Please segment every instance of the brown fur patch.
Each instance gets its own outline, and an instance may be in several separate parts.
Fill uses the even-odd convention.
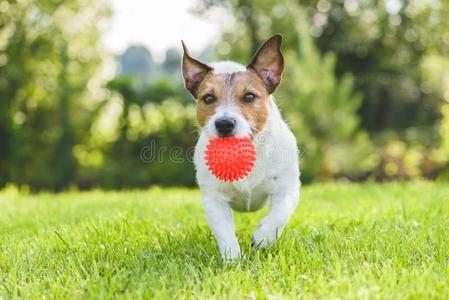
[[[209,73],[199,86],[197,94],[197,121],[200,127],[203,127],[211,116],[215,113],[216,108],[224,101],[224,96],[228,74],[217,74]],[[205,103],[204,97],[210,94],[214,96],[216,99],[215,103],[209,104]]]
[[[270,106],[269,95],[262,80],[260,79],[258,75],[249,71],[237,73],[233,83],[235,84],[234,91],[234,96],[245,119],[253,126],[252,133],[256,134],[262,130],[265,126],[268,118]],[[246,93],[253,93],[256,97],[253,102],[248,103],[243,100]]]
[[[263,129],[267,121],[270,107],[269,96],[268,92],[264,83],[256,73],[251,71],[246,71],[229,74],[217,74],[209,73],[201,83],[198,88],[197,97],[197,121],[199,126],[203,127],[211,116],[214,114],[217,107],[223,104],[224,101],[234,101],[238,106],[243,116],[252,126],[252,134],[256,134]],[[254,101],[249,103],[244,101],[244,97],[246,93],[253,93],[256,97]],[[209,104],[205,103],[204,97],[210,94],[216,98],[215,103]]]

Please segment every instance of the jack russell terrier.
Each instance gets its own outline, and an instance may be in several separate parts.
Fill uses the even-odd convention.
[[[223,260],[242,258],[240,247],[235,232],[233,217],[233,210],[244,212],[255,211],[269,204],[270,211],[260,222],[252,237],[252,246],[262,249],[272,246],[279,237],[298,203],[300,186],[298,160],[298,151],[295,137],[281,116],[272,94],[280,82],[284,65],[284,61],[280,48],[282,40],[281,35],[277,34],[264,43],[258,50],[250,64],[246,67],[237,63],[228,61],[205,64],[191,57],[184,43],[183,48],[182,72],[186,89],[193,95],[197,103],[197,121],[200,128],[200,134],[194,154],[197,181],[200,187],[207,220],[216,238]],[[251,137],[256,149],[256,161],[253,171],[245,178],[236,182],[223,182],[212,175],[206,166],[204,152],[209,139],[228,136],[243,137]]]

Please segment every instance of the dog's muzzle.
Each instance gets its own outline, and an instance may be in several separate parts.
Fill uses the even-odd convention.
[[[219,136],[222,137],[232,136],[234,129],[236,125],[236,121],[234,118],[228,117],[222,117],[215,120],[215,126]]]

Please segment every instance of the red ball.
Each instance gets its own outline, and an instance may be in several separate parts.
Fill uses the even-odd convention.
[[[252,170],[255,164],[256,156],[256,150],[250,138],[240,137],[224,137],[222,138],[218,138],[210,139],[205,151],[205,160],[208,168],[214,176],[223,181],[231,182],[240,180],[246,177]]]

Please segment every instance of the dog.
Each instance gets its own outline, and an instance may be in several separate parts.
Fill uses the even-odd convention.
[[[282,117],[272,94],[280,83],[285,61],[281,52],[282,35],[277,34],[266,41],[257,51],[250,64],[246,66],[230,61],[225,61],[206,64],[192,57],[183,41],[182,73],[185,86],[197,102],[197,122],[200,128],[200,135],[194,151],[194,160],[197,182],[200,188],[207,221],[215,236],[223,259],[230,260],[243,257],[235,231],[233,217],[233,210],[244,212],[256,211],[269,203],[270,211],[260,222],[252,237],[252,246],[258,249],[264,249],[273,245],[280,236],[284,228],[295,209],[299,200],[300,185],[297,143],[295,137]],[[254,169],[247,177],[235,182],[225,182],[215,178],[207,168],[203,154],[210,138],[231,137],[251,137],[256,149],[256,159]]]

